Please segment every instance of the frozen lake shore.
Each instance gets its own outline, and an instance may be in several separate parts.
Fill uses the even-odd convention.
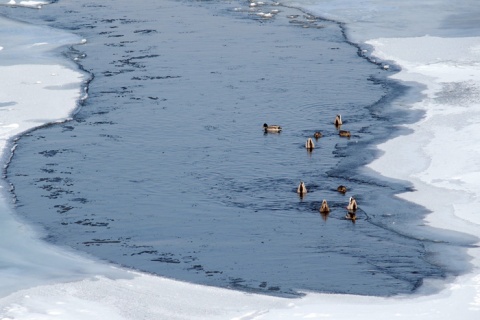
[[[455,315],[467,319],[476,319],[479,309],[478,249],[474,247],[468,251],[472,258],[473,271],[450,282],[438,281],[429,282],[424,288],[434,287],[443,288],[439,293],[424,296],[425,290],[420,290],[417,295],[391,298],[381,298],[309,293],[306,297],[294,300],[260,296],[232,291],[192,285],[151,276],[114,269],[99,264],[90,270],[89,263],[75,268],[56,284],[18,291],[1,300],[4,317],[26,318],[34,316],[47,319],[58,314],[70,319],[80,318],[99,318],[121,319],[150,318],[189,319],[196,318],[281,319],[310,318],[332,316],[339,319],[352,317],[352,310],[361,318],[378,319],[394,315],[400,318],[417,319],[449,319]],[[466,108],[455,108],[454,114],[460,119],[465,117],[462,111],[472,115],[478,103],[475,79],[478,65],[478,39],[462,39],[463,45],[471,55],[468,60],[463,56],[448,55],[447,64],[442,64],[442,58],[430,68],[426,68],[432,60],[414,61],[396,45],[400,40],[379,39],[368,42],[376,47],[374,55],[382,59],[395,61],[405,70],[397,76],[403,80],[438,79],[425,82],[430,91],[426,91],[428,106],[424,102],[413,107],[427,111],[424,122],[408,125],[413,133],[395,139],[380,146],[385,154],[369,166],[373,169],[395,178],[414,182],[415,191],[401,195],[432,210],[426,222],[437,227],[456,230],[463,233],[478,234],[478,221],[474,211],[467,209],[473,207],[476,169],[469,161],[473,149],[469,148],[462,152],[462,142],[473,135],[468,125],[461,132],[465,134],[440,136],[437,131],[426,133],[421,130],[447,130],[432,120],[442,120],[435,112],[440,112],[451,120],[447,102],[461,98]],[[434,46],[441,48],[444,40],[426,37],[422,39],[407,39],[406,48],[413,42],[420,53],[427,54],[430,50],[421,51],[420,47],[430,48]],[[444,158],[444,154],[437,151],[446,150],[458,150],[455,165],[447,166],[443,161],[433,168],[436,159]],[[448,74],[458,70],[456,81],[445,86],[442,75],[448,68]],[[391,163],[401,158],[405,165],[403,170],[391,170]],[[426,150],[428,157],[421,167],[414,165]],[[460,121],[443,121],[442,124],[458,128]],[[50,254],[63,255],[62,251],[44,246]],[[413,146],[409,152],[399,152],[404,145]],[[80,274],[88,280],[72,281]],[[436,178],[443,172],[447,172],[446,178]],[[424,138],[438,135],[440,140]],[[198,293],[197,299],[190,298],[193,293]],[[46,282],[55,282],[55,278],[50,278]],[[25,228],[20,225],[15,225],[17,229]],[[64,282],[71,275],[71,282]],[[421,152],[411,154],[412,149]],[[134,294],[140,299],[131,299]]]

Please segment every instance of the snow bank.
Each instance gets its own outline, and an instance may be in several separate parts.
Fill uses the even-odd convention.
[[[408,126],[416,133],[396,138],[380,146],[386,154],[369,166],[385,175],[414,182],[417,192],[400,195],[405,199],[422,204],[434,212],[428,216],[429,224],[436,227],[479,235],[480,215],[475,208],[479,205],[480,163],[477,159],[480,155],[480,139],[477,135],[480,116],[480,38],[439,38],[426,36],[412,39],[378,39],[367,42],[375,47],[374,55],[382,59],[394,60],[402,66],[403,71],[391,77],[404,81],[418,81],[428,86],[424,93],[427,98],[411,107],[427,111],[425,118],[418,123]],[[407,167],[392,169],[391,162],[412,164]]]
[[[35,8],[40,9],[42,6],[43,5],[49,4],[51,2],[43,1],[23,1],[9,0],[6,4],[6,5],[15,6],[21,6]]]
[[[391,77],[402,81],[415,81],[426,85],[425,98],[411,107],[426,111],[424,120],[406,127],[414,130],[412,134],[393,139],[379,146],[385,154],[368,166],[384,175],[412,182],[416,191],[398,195],[404,199],[420,204],[433,212],[427,216],[426,221],[429,225],[438,228],[458,231],[476,236],[480,235],[480,215],[476,209],[480,203],[480,139],[477,135],[480,116],[480,38],[444,38],[425,36],[415,38],[377,39],[366,42],[375,48],[373,56],[385,60],[393,60],[402,67],[402,71]],[[449,310],[458,310],[451,317],[466,319],[474,319],[480,315],[480,278],[479,274],[480,260],[480,248],[472,248],[467,251],[472,257],[473,270],[470,274],[460,277],[452,284],[438,295],[426,298],[426,304],[438,302],[438,309],[449,309],[437,315],[439,319],[449,319],[445,312]],[[442,295],[447,295],[449,302],[442,306],[440,302]],[[406,305],[415,304],[424,299],[407,300]],[[405,166],[392,166],[391,163],[406,164]]]
[[[0,277],[2,284],[0,295],[0,319],[292,319],[400,319],[478,319],[480,312],[480,253],[478,248],[469,249],[475,270],[446,284],[438,280],[429,283],[445,288],[436,294],[386,298],[308,293],[303,299],[282,299],[190,284],[123,270],[102,263],[38,241],[36,232],[15,218],[7,202],[2,198],[0,202],[0,218],[2,222],[0,236]],[[480,120],[479,87],[480,71],[480,38],[465,38],[447,39],[432,37],[397,39],[377,39],[368,42],[375,47],[374,55],[381,59],[392,60],[401,65],[403,71],[392,76],[398,80],[420,82],[427,85],[424,100],[412,106],[426,111],[426,116],[421,122],[408,126],[414,133],[385,142],[379,147],[385,154],[371,164],[370,168],[388,176],[412,181],[417,191],[399,196],[425,206],[433,212],[426,220],[431,225],[439,228],[452,229],[476,235],[480,234],[480,217],[474,208],[478,208],[480,176],[480,142],[475,128]],[[82,74],[57,64],[15,64],[0,67],[3,76],[0,80],[0,108],[1,116],[0,139],[4,145],[9,138],[36,125],[67,118],[81,94],[79,90]],[[11,49],[11,43],[1,42],[0,58]],[[33,44],[43,42],[36,40],[27,50],[34,50],[45,47]],[[390,166],[401,162],[403,166]]]

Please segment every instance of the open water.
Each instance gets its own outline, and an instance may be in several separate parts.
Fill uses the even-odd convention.
[[[437,262],[430,250],[433,241],[416,238],[388,227],[393,222],[416,224],[426,213],[424,209],[393,197],[395,193],[412,190],[409,183],[385,179],[358,169],[376,156],[374,145],[401,133],[395,126],[417,120],[422,114],[390,106],[393,100],[419,98],[415,90],[385,79],[395,68],[387,70],[366,58],[358,47],[345,39],[344,25],[309,15],[294,8],[272,5],[262,6],[262,11],[280,10],[272,19],[260,16],[243,1],[150,1],[140,3],[122,0],[82,2],[60,1],[38,10],[2,7],[1,13],[26,21],[69,30],[89,40],[86,45],[66,49],[62,54],[76,61],[91,77],[88,99],[82,102],[72,121],[43,127],[22,136],[6,171],[17,213],[45,230],[45,238],[52,243],[73,248],[127,267],[190,282],[270,294],[294,296],[305,290],[383,296],[415,291],[425,278],[437,278],[456,272]],[[354,196],[360,204],[356,223],[344,219],[349,196]],[[352,138],[340,138],[333,122],[336,114],[343,114],[343,129],[352,131]],[[323,132],[312,153],[306,151],[303,143],[317,131]],[[263,134],[262,123],[280,124],[285,129],[279,134]],[[318,212],[322,199],[327,199],[332,211],[327,217]],[[295,190],[301,180],[307,184],[308,194],[300,199]],[[347,185],[346,195],[336,192],[337,185]]]

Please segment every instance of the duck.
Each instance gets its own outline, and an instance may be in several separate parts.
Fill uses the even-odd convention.
[[[317,132],[314,133],[314,138],[317,140],[322,137],[322,134],[321,133],[317,131]]]
[[[281,126],[277,125],[267,125],[265,122],[263,126],[265,133],[277,133],[281,132],[282,128]]]
[[[323,198],[322,204],[319,210],[320,213],[329,213],[330,211],[327,201],[324,199]]]
[[[355,222],[356,218],[356,214],[352,212],[348,212],[345,217],[345,219],[350,220],[352,220],[352,222]]]
[[[356,200],[352,197],[349,198],[349,203],[347,207],[347,210],[350,212],[355,212],[357,210],[358,206]]]
[[[347,138],[351,137],[351,135],[350,131],[344,130],[340,130],[339,132],[339,136],[342,137],[349,137]]]
[[[310,151],[314,149],[315,147],[315,145],[312,139],[310,138],[308,138],[305,144],[306,149],[310,150]]]
[[[337,191],[344,194],[348,191],[347,190],[346,186],[342,185],[341,185],[337,187]]]
[[[302,196],[303,194],[304,196],[307,192],[306,186],[305,185],[303,181],[301,181],[297,189],[297,193]]]
[[[334,122],[335,126],[337,126],[337,127],[343,124],[342,119],[340,114],[337,114],[335,119]]]

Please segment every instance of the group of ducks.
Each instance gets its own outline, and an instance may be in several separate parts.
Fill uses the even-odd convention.
[[[356,211],[358,207],[357,203],[354,197],[350,197],[349,202],[346,208],[347,210],[346,219],[354,221],[356,220]],[[335,119],[334,124],[339,131],[339,136],[344,137],[352,137],[350,131],[344,130],[340,130],[340,126],[343,124],[342,120],[341,115],[337,114]],[[265,133],[279,133],[282,131],[282,127],[278,125],[269,125],[265,123],[263,126]],[[326,200],[327,199],[323,199],[321,207],[319,208],[319,212],[326,215],[330,213],[330,209]],[[297,192],[302,198],[307,192],[307,188],[302,180],[297,188]],[[316,147],[312,139],[313,138],[308,138],[305,144],[305,148],[310,151],[311,151]],[[337,189],[337,191],[344,194],[347,192],[347,188],[341,184]],[[315,132],[313,137],[317,140],[323,136],[320,132]]]

